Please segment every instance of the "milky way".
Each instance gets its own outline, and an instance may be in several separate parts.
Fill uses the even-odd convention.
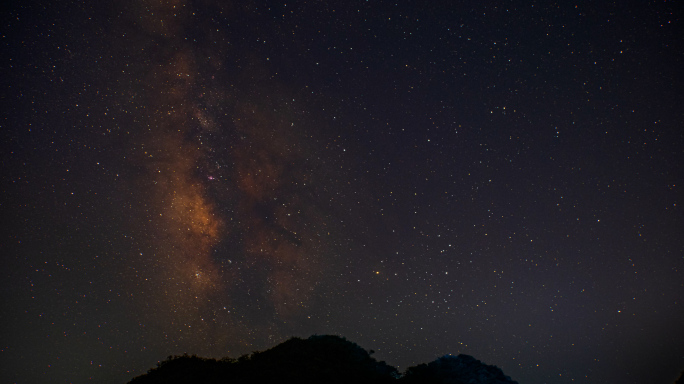
[[[235,328],[245,333],[278,332],[278,324],[305,314],[311,297],[330,263],[323,263],[330,234],[314,197],[316,166],[311,158],[316,150],[303,127],[307,122],[302,112],[295,110],[297,102],[272,93],[264,100],[257,89],[239,91],[219,74],[222,63],[186,42],[187,26],[181,15],[169,25],[155,25],[150,20],[136,21],[141,33],[151,36],[147,46],[136,46],[132,56],[151,50],[164,52],[138,69],[140,80],[139,108],[149,111],[149,115],[129,128],[136,132],[131,141],[130,166],[141,170],[135,183],[148,201],[148,206],[135,221],[147,221],[142,242],[153,251],[141,254],[134,264],[145,270],[151,282],[142,306],[155,305],[151,320],[170,339],[200,338],[207,341],[232,335]],[[253,301],[265,313],[273,313],[262,325],[237,326],[243,314],[233,309],[232,298],[236,296]],[[179,14],[188,13],[181,4],[169,5],[180,9]],[[157,13],[171,12],[167,6],[159,6]]]

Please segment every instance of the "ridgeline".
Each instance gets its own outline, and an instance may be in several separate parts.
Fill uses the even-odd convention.
[[[518,384],[507,377],[497,366],[486,365],[469,355],[443,356],[432,362],[408,368],[403,374],[393,367],[372,357],[372,353],[341,337],[328,335],[315,335],[306,339],[292,338],[268,350],[241,356],[237,359],[225,358],[218,360],[186,355],[180,356],[171,356],[146,373],[131,380],[128,384],[216,384],[277,383],[320,383],[339,384],[343,383],[364,384],[388,383],[401,384],[421,383],[432,384]]]

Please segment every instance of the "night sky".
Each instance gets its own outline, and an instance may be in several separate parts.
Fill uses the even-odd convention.
[[[12,2],[1,7],[1,242],[0,381],[23,383],[125,383],[171,355],[232,356],[263,350],[294,336],[335,333],[376,352],[374,356],[402,370],[445,354],[465,353],[498,367],[521,384],[564,383],[672,383],[684,367],[684,217],[682,213],[684,126],[682,8],[673,1],[567,2],[527,1],[312,1],[274,2],[199,0]]]

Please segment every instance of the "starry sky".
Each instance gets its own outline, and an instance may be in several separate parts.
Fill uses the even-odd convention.
[[[1,245],[0,378],[7,383],[124,383],[171,355],[186,353],[209,357],[236,356],[271,347],[293,336],[340,334],[401,370],[448,353],[464,353],[499,367],[520,384],[565,383],[672,383],[684,367],[684,226],[682,212],[684,124],[682,16],[674,1],[580,2],[513,1],[308,1],[128,0],[120,1],[8,2],[1,13],[2,112]]]

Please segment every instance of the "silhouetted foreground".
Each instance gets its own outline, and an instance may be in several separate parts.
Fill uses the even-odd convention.
[[[132,379],[129,384],[195,384],[288,383],[350,383],[354,384],[373,383],[392,383],[397,384],[412,383],[469,384],[518,384],[509,378],[497,367],[484,364],[469,355],[445,356],[430,363],[408,368],[404,375],[399,374],[397,369],[373,358],[371,354],[356,344],[337,336],[312,336],[307,339],[292,338],[268,350],[243,356],[238,359],[225,358],[220,360],[203,358],[195,356],[171,356],[146,374]]]

